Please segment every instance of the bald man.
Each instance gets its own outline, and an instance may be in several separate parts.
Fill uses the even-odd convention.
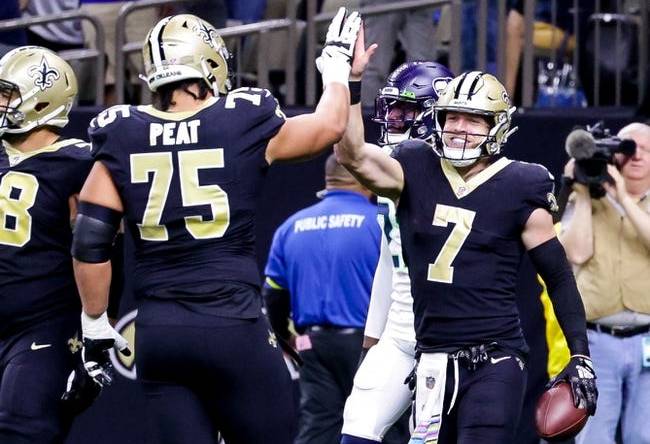
[[[264,292],[270,319],[276,334],[296,347],[304,364],[300,370],[300,384],[301,392],[299,430],[296,444],[339,444],[344,403],[352,388],[354,375],[360,354],[373,277],[378,262],[381,233],[377,218],[377,206],[370,201],[371,193],[331,156],[327,160],[325,168],[326,189],[318,194],[322,201],[296,213],[281,225],[275,233],[265,271],[266,279]],[[287,327],[290,310],[297,335],[292,335]]]
[[[635,140],[636,152],[630,156],[616,155],[615,165],[607,165],[611,181],[603,184],[607,192],[603,198],[593,199],[584,185],[573,183],[573,191],[562,220],[562,232],[560,236],[569,260],[574,266],[577,282],[585,307],[591,356],[598,376],[599,399],[596,413],[576,439],[577,444],[614,443],[617,425],[621,420],[623,444],[650,443],[650,427],[646,425],[650,410],[650,292],[650,145],[650,126],[639,123],[633,123],[620,130],[618,137]],[[574,172],[571,161],[565,170],[565,174]]]

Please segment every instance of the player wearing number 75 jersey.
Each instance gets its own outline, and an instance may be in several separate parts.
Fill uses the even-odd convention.
[[[0,187],[0,440],[3,444],[28,443],[63,443],[75,413],[92,402],[99,390],[89,378],[79,377],[63,405],[60,400],[70,373],[80,361],[77,334],[79,330],[79,298],[74,280],[70,250],[72,239],[71,221],[75,213],[75,198],[92,166],[89,144],[77,139],[62,139],[59,134],[68,121],[68,114],[77,93],[77,82],[71,67],[52,51],[41,47],[27,46],[15,49],[0,59]]]
[[[261,310],[259,271],[256,264],[254,240],[255,205],[270,163],[313,156],[341,138],[347,122],[349,105],[348,76],[360,22],[359,14],[341,8],[330,25],[325,46],[316,63],[323,76],[324,91],[315,112],[286,119],[274,97],[264,89],[244,88],[229,92],[227,48],[212,25],[189,14],[167,17],[153,26],[144,42],[145,79],[154,97],[154,106],[116,106],[105,111],[92,121],[89,133],[96,162],[82,190],[73,246],[76,276],[83,304],[82,320],[86,369],[101,384],[111,383],[106,350],[113,346],[114,334],[104,319],[110,276],[109,249],[122,214],[134,242],[136,261],[133,277],[138,306],[136,370],[149,402],[148,411],[153,419],[152,440],[159,443],[215,443],[218,430],[228,443],[260,443],[289,444],[295,431],[291,381],[275,337]]]
[[[512,133],[511,118],[513,111],[503,85],[492,75],[479,72],[466,72],[449,83],[433,108],[433,136],[429,144],[419,140],[404,141],[395,148],[390,156],[365,144],[358,129],[350,126],[337,148],[338,159],[372,190],[397,202],[397,216],[400,226],[404,258],[408,267],[414,304],[416,343],[420,355],[416,371],[415,429],[411,438],[411,443],[513,443],[526,383],[526,345],[522,334],[515,295],[518,266],[526,250],[546,283],[559,321],[574,357],[562,374],[578,387],[576,400],[593,413],[597,397],[586,335],[585,314],[566,255],[555,235],[550,212],[555,210],[552,178],[543,166],[509,160],[501,154],[502,146]],[[352,444],[373,442],[368,439],[355,437],[345,442]],[[363,48],[357,47],[357,56],[362,57]]]

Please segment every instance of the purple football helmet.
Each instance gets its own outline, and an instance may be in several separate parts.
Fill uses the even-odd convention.
[[[372,120],[381,124],[381,135],[378,142],[380,146],[396,144],[410,138],[426,139],[430,136],[433,128],[432,107],[446,86],[454,77],[451,71],[440,63],[425,61],[415,61],[402,64],[390,74],[386,84],[378,93],[375,102],[375,113]]]

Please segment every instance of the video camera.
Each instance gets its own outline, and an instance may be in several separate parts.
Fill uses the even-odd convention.
[[[630,139],[621,139],[612,135],[609,129],[603,128],[602,121],[593,126],[587,126],[586,129],[578,128],[573,130],[566,139],[565,148],[570,157],[575,158],[574,181],[588,186],[592,198],[600,198],[606,195],[602,183],[612,180],[607,171],[607,164],[615,164],[615,154],[619,153],[625,156],[633,156],[636,150],[636,143]]]

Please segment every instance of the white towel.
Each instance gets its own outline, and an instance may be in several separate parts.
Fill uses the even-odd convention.
[[[416,426],[412,434],[409,444],[437,444],[442,420],[442,414],[445,391],[448,357],[447,353],[433,353],[431,354],[422,354],[419,361],[416,372],[417,382],[414,414]]]

